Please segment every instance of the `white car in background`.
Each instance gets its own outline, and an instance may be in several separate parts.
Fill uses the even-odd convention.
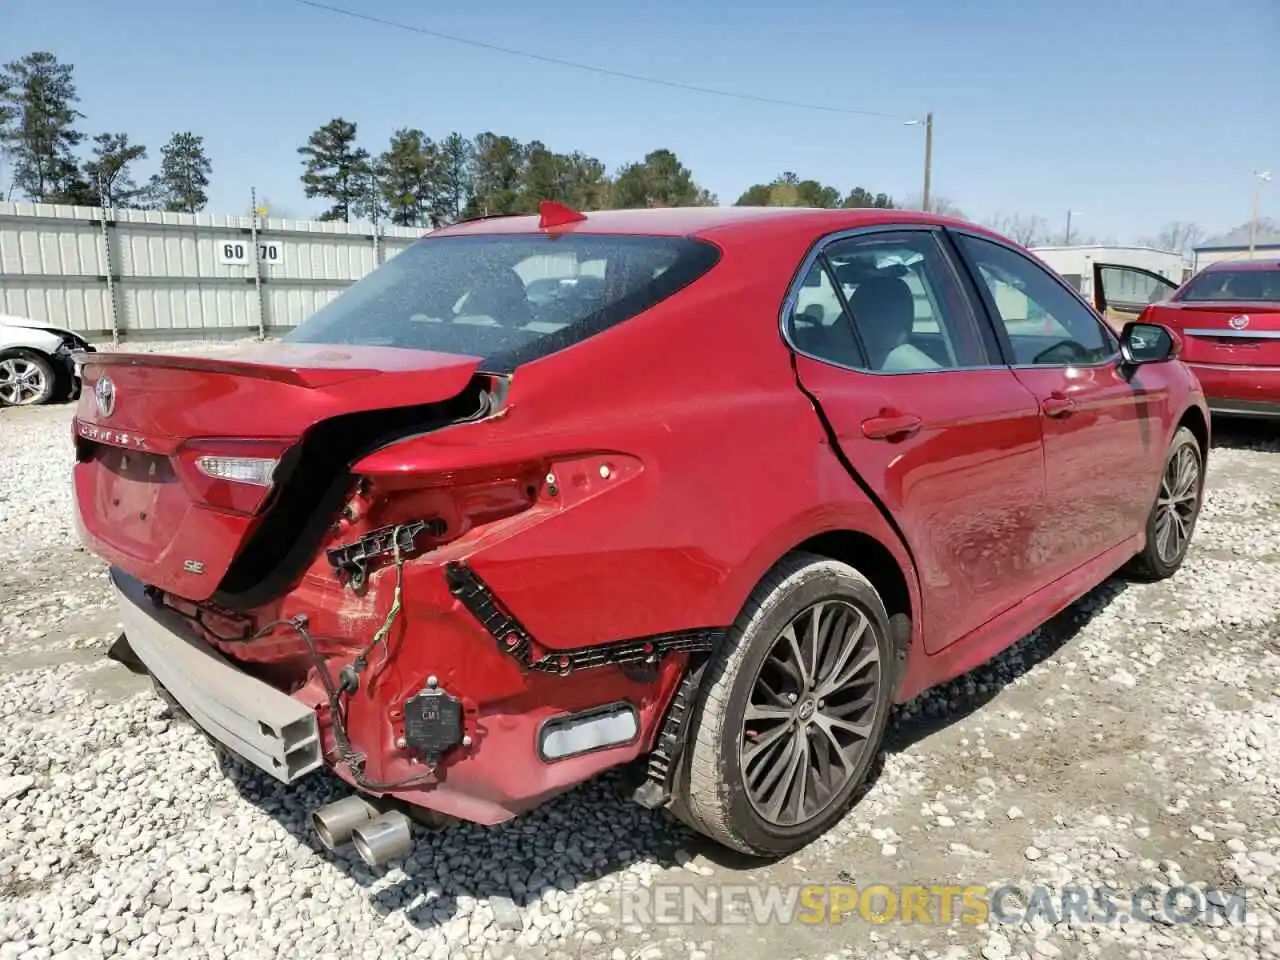
[[[81,336],[68,330],[20,317],[0,315],[0,406],[24,406],[72,400],[79,396],[81,382],[78,367],[73,355],[77,351],[93,352],[94,348]]]

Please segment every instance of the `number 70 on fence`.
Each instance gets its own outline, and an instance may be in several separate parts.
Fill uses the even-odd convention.
[[[252,242],[236,240],[219,243],[219,260],[222,265],[249,265],[252,261]],[[268,265],[282,264],[282,244],[278,241],[258,241],[258,260]]]

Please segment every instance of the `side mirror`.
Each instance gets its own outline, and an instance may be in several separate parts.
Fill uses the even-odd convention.
[[[1120,333],[1120,350],[1124,364],[1132,366],[1165,362],[1176,359],[1180,352],[1181,344],[1176,335],[1168,328],[1159,324],[1137,321],[1125,323]]]

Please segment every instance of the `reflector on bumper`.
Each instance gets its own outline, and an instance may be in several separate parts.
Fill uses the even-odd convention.
[[[550,762],[629,743],[635,739],[639,731],[638,715],[634,707],[627,703],[616,703],[581,712],[552,718],[543,724],[539,732],[539,756],[545,761]]]

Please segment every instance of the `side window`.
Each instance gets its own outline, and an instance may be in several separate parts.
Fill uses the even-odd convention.
[[[798,292],[789,322],[789,331],[793,345],[803,353],[850,367],[863,367],[862,356],[842,299],[823,260],[819,259],[811,266]]]
[[[859,364],[848,364],[874,372],[907,373],[987,365],[988,358],[966,298],[962,294],[946,258],[933,235],[922,230],[871,234],[834,242],[824,250],[824,257],[846,308],[863,355]]]
[[[1116,343],[1092,312],[1075,298],[1048,271],[1031,260],[999,244],[960,233],[956,240],[976,265],[979,281],[986,287],[1012,349],[1014,363],[1021,365],[1062,365],[1099,363],[1110,359],[1118,349]]]

